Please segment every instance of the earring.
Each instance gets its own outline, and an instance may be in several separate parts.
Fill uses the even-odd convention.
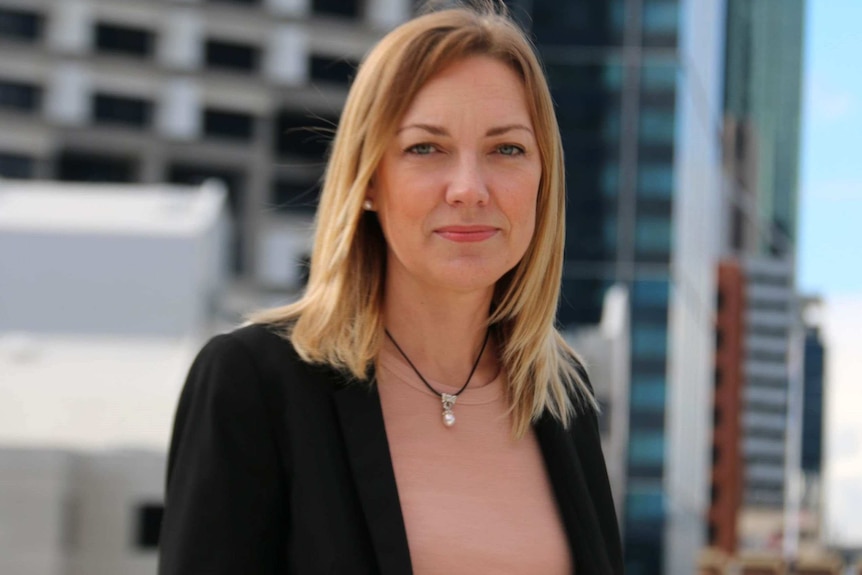
[[[373,203],[371,199],[366,199],[363,203],[363,208],[367,211],[372,211],[373,209]]]

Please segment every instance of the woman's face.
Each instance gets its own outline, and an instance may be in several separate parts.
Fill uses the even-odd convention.
[[[368,194],[373,203],[388,246],[388,281],[404,282],[417,288],[434,288],[452,291],[492,290],[494,283],[519,262],[530,244],[535,226],[537,197],[542,168],[524,87],[518,75],[507,65],[490,57],[476,56],[455,63],[432,77],[416,96],[399,125],[397,133],[386,150]]]

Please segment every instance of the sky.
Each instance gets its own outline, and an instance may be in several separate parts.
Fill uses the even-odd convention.
[[[824,489],[826,511],[825,530],[829,540],[849,544],[862,545],[862,364],[862,192],[862,36],[857,29],[862,17],[862,3],[858,0],[807,0],[802,143],[801,149],[798,283],[802,292],[817,294],[824,298],[823,331],[827,355],[827,388],[826,475]]]

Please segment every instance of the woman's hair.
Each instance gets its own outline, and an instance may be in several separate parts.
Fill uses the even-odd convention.
[[[328,364],[351,373],[356,379],[365,380],[383,341],[382,307],[386,272],[386,244],[376,216],[363,209],[367,188],[402,119],[417,93],[432,77],[450,65],[471,56],[491,57],[509,65],[523,81],[542,165],[534,235],[522,260],[496,283],[489,325],[499,341],[503,369],[506,373],[514,436],[522,436],[545,409],[568,425],[578,404],[597,406],[575,356],[554,326],[563,264],[565,202],[563,152],[549,88],[529,39],[492,1],[481,7],[460,7],[427,13],[403,24],[385,36],[364,59],[351,88],[334,139],[319,202],[309,278],[304,295],[296,303],[258,313],[251,320],[276,326],[288,338],[305,361]]]

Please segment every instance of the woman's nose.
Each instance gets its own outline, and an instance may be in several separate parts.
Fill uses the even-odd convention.
[[[484,205],[488,203],[489,195],[488,182],[483,167],[478,159],[470,155],[470,157],[462,157],[453,168],[446,194],[446,202],[453,205]]]

